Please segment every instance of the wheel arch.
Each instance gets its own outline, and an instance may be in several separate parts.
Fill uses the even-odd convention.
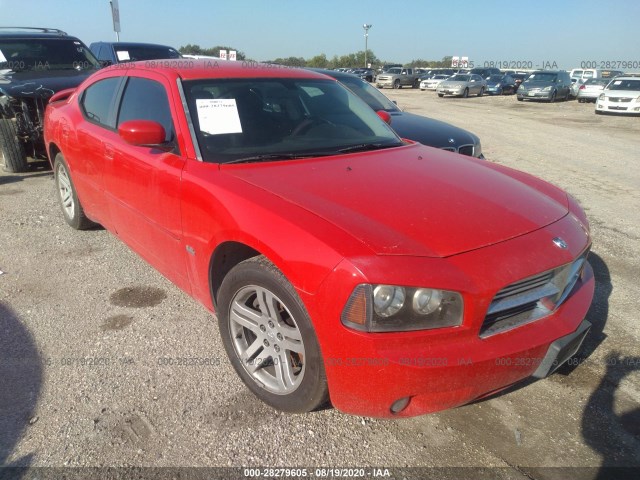
[[[215,310],[217,311],[217,296],[222,282],[231,269],[243,261],[263,254],[254,248],[244,243],[236,241],[225,241],[216,247],[211,256],[209,263],[208,280],[209,278],[209,288],[212,302]]]
[[[58,145],[54,142],[50,142],[47,146],[47,150],[49,165],[50,163],[52,170],[54,165],[55,159],[58,153],[62,153],[62,152]]]

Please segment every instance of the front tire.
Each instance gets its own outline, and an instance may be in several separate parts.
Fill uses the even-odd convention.
[[[14,120],[6,119],[0,119],[0,162],[4,171],[11,173],[19,173],[28,171],[28,163],[27,158],[23,144],[17,137],[17,125]]]
[[[321,352],[310,317],[293,287],[276,267],[262,255],[244,261],[235,266],[223,280],[217,298],[219,327],[225,349],[234,368],[244,383],[259,399],[278,410],[297,413],[310,412],[328,401],[328,389]]]
[[[393,83],[393,88],[396,89],[400,89],[402,87],[399,79],[396,79]]]
[[[482,87],[479,92],[477,96],[480,97],[482,97],[484,93],[484,87]]]
[[[469,94],[469,89],[467,88],[466,87],[462,95],[462,98],[467,98]]]
[[[554,103],[556,99],[557,92],[555,91],[554,91],[548,101],[550,103]]]
[[[96,224],[87,218],[78,197],[67,165],[62,154],[58,153],[55,158],[54,163],[54,178],[56,189],[65,221],[73,228],[77,230],[82,230],[94,227]]]

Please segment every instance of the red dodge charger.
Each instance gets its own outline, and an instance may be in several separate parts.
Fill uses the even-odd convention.
[[[587,260],[590,243],[588,220],[574,199],[561,190],[528,174],[400,139],[380,116],[338,82],[318,73],[265,65],[207,61],[135,63],[107,68],[93,75],[75,90],[56,93],[46,110],[45,137],[64,218],[72,228],[83,229],[99,222],[173,282],[216,313],[227,356],[248,388],[265,403],[288,412],[312,411],[329,401],[343,412],[380,417],[412,416],[459,406],[505,388],[528,377],[543,378],[577,352],[591,325],[584,319],[593,297],[594,276]]]

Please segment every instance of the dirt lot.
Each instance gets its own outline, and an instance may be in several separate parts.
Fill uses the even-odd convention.
[[[213,316],[167,281],[106,231],[75,232],[65,224],[55,200],[51,172],[38,170],[24,175],[0,175],[0,339],[0,465],[63,466],[276,466],[491,467],[491,477],[555,479],[558,471],[537,467],[594,467],[583,470],[564,470],[563,477],[595,478],[601,466],[640,466],[640,331],[637,311],[640,269],[640,118],[595,116],[592,105],[572,101],[553,104],[517,102],[515,97],[440,99],[433,93],[405,89],[385,92],[407,111],[439,118],[478,134],[487,159],[532,173],[565,188],[581,202],[590,217],[594,241],[591,261],[597,276],[596,298],[587,318],[595,325],[577,360],[549,378],[472,405],[445,412],[402,421],[384,421],[348,416],[331,409],[305,415],[283,415],[254,400],[226,360]],[[208,366],[177,365],[175,359],[207,359]]]

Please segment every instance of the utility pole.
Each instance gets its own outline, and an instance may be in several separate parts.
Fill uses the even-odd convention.
[[[373,26],[370,24],[366,24],[366,22],[363,26],[365,33],[364,32],[365,42],[365,63],[364,67],[368,69],[367,53],[368,55],[368,30]]]

